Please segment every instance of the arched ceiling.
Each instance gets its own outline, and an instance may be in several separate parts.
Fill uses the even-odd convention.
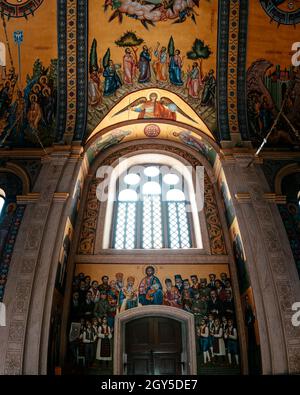
[[[203,155],[213,167],[217,156],[218,146],[213,139],[209,137],[204,133],[199,131],[180,127],[174,124],[156,122],[154,123],[139,123],[125,124],[122,126],[110,129],[109,131],[101,130],[96,133],[90,138],[85,147],[86,156],[90,166],[98,155],[106,149],[112,146],[131,141],[140,141],[146,139],[150,141],[158,140],[162,144],[166,141],[180,143],[187,146]]]
[[[148,88],[130,94],[125,97],[118,103],[113,108],[97,126],[91,134],[88,139],[92,138],[96,134],[103,129],[130,122],[132,124],[136,120],[147,122],[154,122],[160,120],[169,120],[176,121],[189,127],[195,128],[202,132],[214,140],[216,140],[208,127],[192,108],[176,94],[162,89]],[[139,128],[143,128],[142,124]]]
[[[76,0],[19,1],[1,0],[0,7],[5,16],[1,19],[0,40],[4,45],[0,46],[0,143],[2,147],[47,147],[54,143],[67,144],[73,141],[86,141],[92,133],[106,126],[105,122],[122,123],[124,119],[133,120],[137,112],[127,110],[116,116],[113,111],[120,111],[143,97],[152,90],[159,92],[159,98],[171,98],[178,108],[175,119],[189,126],[194,126],[227,147],[240,146],[245,139],[259,144],[278,113],[285,91],[290,87],[285,114],[289,120],[282,119],[270,139],[269,146],[297,149],[300,125],[299,112],[300,101],[299,68],[292,67],[292,44],[298,40],[300,5],[295,1],[260,0],[255,2],[229,0],[172,0],[168,6],[159,0],[136,1],[126,0]],[[149,51],[149,61],[141,62],[145,45]],[[167,108],[173,103],[163,102]],[[134,100],[126,105],[126,100]]]

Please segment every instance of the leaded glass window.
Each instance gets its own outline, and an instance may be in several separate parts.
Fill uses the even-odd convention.
[[[149,164],[139,168],[139,175],[132,169],[128,169],[126,173],[121,175],[117,182],[117,198],[114,204],[114,213],[112,241],[112,247],[116,249],[161,249],[165,248],[178,249],[185,249],[192,248],[191,229],[191,216],[187,209],[189,205],[188,192],[187,194],[183,178],[171,172],[162,172],[159,165]]]

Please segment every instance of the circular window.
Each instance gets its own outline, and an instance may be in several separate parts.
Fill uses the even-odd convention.
[[[179,180],[179,178],[176,174],[168,173],[170,174],[166,174],[163,178],[163,180],[166,184],[170,185],[174,185],[178,184]]]
[[[158,176],[160,172],[158,167],[152,166],[145,168],[144,173],[147,177],[156,177]]]
[[[135,185],[139,183],[140,181],[140,176],[137,174],[127,174],[124,178],[124,182],[128,185]]]

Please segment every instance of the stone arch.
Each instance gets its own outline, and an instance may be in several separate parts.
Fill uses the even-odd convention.
[[[195,327],[194,318],[192,314],[180,309],[173,308],[168,306],[146,306],[124,311],[116,316],[115,327],[114,350],[114,374],[119,375],[124,374],[124,360],[123,362],[124,346],[125,324],[136,319],[148,317],[164,317],[180,322],[182,326],[183,344],[186,354],[185,358],[188,362],[184,374],[193,375],[197,374],[196,349],[196,345],[194,327]]]
[[[274,183],[275,187],[275,193],[279,195],[282,195],[282,182],[284,178],[294,173],[300,173],[300,164],[298,163],[292,163],[294,164],[290,164],[280,169],[276,175]]]
[[[86,153],[93,141],[87,143],[83,154],[85,166],[88,170],[85,183],[81,207],[78,220],[81,225],[83,224],[85,209],[88,203],[89,192],[97,169],[100,165],[112,165],[117,162],[120,157],[134,155],[138,152],[159,152],[174,156],[180,156],[182,161],[188,165],[196,165],[200,163],[205,167],[208,179],[211,184],[217,210],[220,216],[221,225],[224,232],[224,239],[226,247],[226,254],[233,286],[236,303],[236,312],[238,319],[238,328],[240,336],[242,373],[247,373],[247,353],[245,347],[245,337],[241,302],[239,296],[237,276],[232,254],[230,241],[225,218],[223,211],[223,203],[217,187],[217,177],[213,166],[204,155],[192,148],[182,143],[159,139],[147,139],[143,138],[124,142],[111,146],[102,151],[98,152],[91,162],[87,161]],[[90,254],[80,256],[78,249],[81,231],[78,227],[78,237],[74,240],[75,250],[73,258],[75,269],[75,261],[97,263],[102,252],[100,247]],[[132,257],[132,263],[145,258],[137,252],[136,256]],[[204,262],[205,257],[200,254],[197,262]],[[101,223],[103,217],[96,215],[98,221]],[[111,255],[112,262],[108,263],[117,263],[114,259],[114,254]],[[125,253],[122,263],[127,262]],[[68,298],[70,301],[70,291],[68,291]],[[107,258],[110,254],[107,254],[102,260]],[[94,141],[102,136],[99,134]],[[71,284],[70,277],[67,283]],[[100,240],[102,237],[97,234]],[[209,251],[208,255],[212,255]],[[70,308],[66,307],[67,311]]]
[[[28,175],[24,169],[16,164],[11,162],[7,162],[4,167],[0,167],[0,172],[15,174],[21,181],[22,183],[22,191],[23,195],[27,195],[30,191],[30,180]]]
[[[119,157],[129,158],[137,154],[146,153],[144,154],[154,153],[167,155],[179,161],[185,165],[195,167],[200,165],[204,166],[207,178],[212,187],[211,191],[214,195],[216,199],[217,212],[221,215],[222,211],[222,205],[216,183],[216,178],[212,166],[206,158],[200,153],[180,143],[176,143],[168,141],[156,140],[148,140],[142,139],[137,146],[136,140],[123,143],[108,148],[104,151],[99,153],[95,159],[91,164],[89,171],[89,175],[85,189],[82,205],[86,208],[87,202],[87,195],[95,180],[96,173],[99,166],[110,166],[115,167],[119,162]],[[102,241],[103,223],[106,212],[106,201],[96,209],[99,210],[99,217],[97,221],[97,228],[98,242],[96,241],[94,253],[101,251],[100,240]],[[204,215],[200,214],[200,227],[205,231],[202,235],[204,246],[204,250],[209,254],[210,248],[209,236],[206,228]],[[222,229],[226,230],[226,223],[224,220],[222,224]],[[78,221],[82,223],[83,217]]]

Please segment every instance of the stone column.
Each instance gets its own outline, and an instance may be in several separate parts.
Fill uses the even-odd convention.
[[[223,160],[222,165],[232,199],[245,251],[251,283],[254,294],[259,328],[263,374],[269,374],[300,373],[300,328],[292,327],[291,318],[294,313],[291,308],[294,302],[300,301],[300,287],[297,271],[284,226],[275,202],[271,202],[267,197],[271,191],[260,166],[256,164],[247,167],[252,157],[245,155],[235,155],[228,160]],[[240,200],[239,196],[244,196]]]
[[[74,161],[69,150],[60,149],[53,152],[50,156],[43,160],[43,166],[33,191],[36,198],[29,200],[16,242],[11,264],[4,300],[7,310],[7,327],[1,328],[0,337],[0,374],[46,374],[47,368],[47,353],[49,325],[55,273],[57,268],[58,254],[62,243],[63,231],[66,221],[66,215],[64,215],[65,202],[68,197],[68,190],[73,179],[70,175],[70,167],[75,171],[78,160]],[[69,183],[62,183],[64,179],[68,179]],[[58,189],[62,185],[62,190]]]

